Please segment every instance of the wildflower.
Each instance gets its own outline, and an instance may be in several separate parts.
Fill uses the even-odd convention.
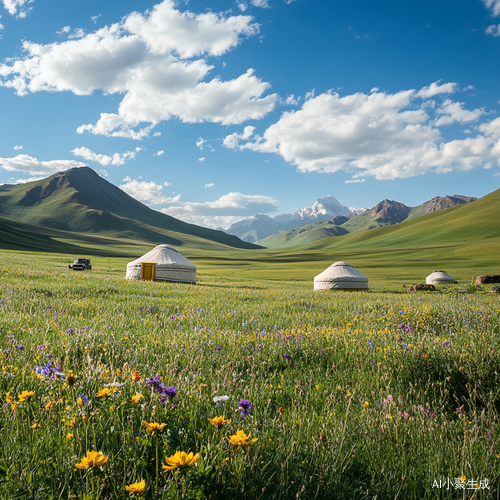
[[[46,348],[44,344],[40,344],[42,345],[38,345],[38,348],[41,350],[45,350]]]
[[[109,388],[105,388],[97,392],[96,396],[100,398],[104,398],[109,397],[113,394]]]
[[[108,457],[96,451],[88,451],[86,456],[82,458],[80,463],[75,464],[75,467],[83,469],[91,468],[101,466],[108,462]]]
[[[224,402],[231,398],[229,397],[231,396],[224,395],[222,396],[215,396],[213,399],[214,402],[217,403]]]
[[[324,433],[320,433],[320,441],[325,442],[327,441],[327,435]]]
[[[236,446],[248,446],[253,443],[259,440],[258,439],[258,438],[251,439],[251,433],[247,436],[244,431],[240,430],[238,430],[236,434],[231,436],[229,436],[228,441],[232,444]]]
[[[223,345],[216,345],[215,347],[215,351],[218,352],[223,349]]]
[[[351,391],[350,393],[349,391],[347,394],[347,397],[351,397],[352,395]]]
[[[132,375],[132,382],[134,383],[141,379],[140,378],[141,376],[139,371],[134,371]]]
[[[368,407],[369,406],[369,402],[367,401],[365,401],[364,404],[365,407]]]
[[[163,431],[163,428],[167,425],[164,423],[160,424],[155,422],[149,423],[148,423],[144,421],[145,422],[143,422],[149,432],[155,435]]]
[[[66,378],[66,382],[67,386],[71,388],[75,385],[77,380],[77,376],[73,374],[74,373],[70,371]]]
[[[446,348],[448,348],[450,344],[448,340],[444,340],[442,343],[442,345]]]
[[[291,359],[291,355],[285,353],[285,354],[282,355],[285,360],[289,361]]]
[[[132,400],[133,404],[138,404],[139,402],[143,397],[144,396],[140,393],[137,393],[132,396]]]
[[[278,410],[278,411],[281,416],[284,412],[284,409],[281,405]]]
[[[35,422],[34,424],[30,426],[31,428],[36,429],[40,428],[41,426],[40,424]]]
[[[125,489],[131,494],[142,494],[145,492],[146,488],[146,484],[144,479],[140,481],[141,482],[130,484],[132,485],[125,486]]]
[[[6,402],[9,403],[11,403],[13,400],[12,396],[10,396],[10,391],[5,394],[6,398]]]
[[[162,394],[170,399],[177,397],[177,388],[173,386],[168,386],[170,387],[167,387],[162,390]]]
[[[252,401],[246,400],[244,399],[239,402],[238,405],[239,410],[241,410],[240,416],[243,417],[243,418],[252,413],[252,410],[253,406],[251,402]]]
[[[84,396],[80,394],[77,397],[77,404],[81,407],[85,406],[88,402],[88,396]]]
[[[70,334],[75,332],[76,330],[73,328],[68,328],[66,331],[66,333]]]
[[[67,439],[69,440],[74,438],[74,434],[72,433],[68,433],[66,436]]]
[[[23,345],[15,345],[15,348],[19,350],[24,350],[25,348],[25,346]]]
[[[217,416],[212,419],[208,418],[207,419],[212,425],[217,426],[219,430],[222,429],[223,425],[226,424],[230,424],[232,420],[225,420],[224,416]]]
[[[199,385],[199,390],[202,390],[206,388],[207,386],[208,385],[203,383]]]
[[[367,342],[371,350],[373,350],[374,349],[373,342],[370,340],[367,341]]]
[[[18,398],[20,402],[28,401],[28,402],[34,397],[35,393],[34,391],[22,391],[21,394],[18,395]]]
[[[463,475],[460,477],[460,481],[463,482],[467,481],[466,480],[466,476],[464,475]]]
[[[177,469],[183,470],[196,464],[200,458],[200,456],[198,453],[195,455],[191,452],[188,454],[182,451],[177,451],[175,454],[169,457],[165,457],[165,461],[167,465],[163,465],[162,468],[165,472],[172,470]]]

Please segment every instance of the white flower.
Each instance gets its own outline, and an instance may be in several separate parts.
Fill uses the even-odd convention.
[[[224,395],[222,396],[217,396],[213,398],[213,400],[215,403],[224,402],[231,398],[229,397],[231,396]]]

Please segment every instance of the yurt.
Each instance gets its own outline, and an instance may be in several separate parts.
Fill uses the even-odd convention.
[[[426,278],[426,284],[451,284],[456,283],[455,279],[444,271],[440,270],[436,270],[428,276]]]
[[[189,261],[184,257],[173,247],[167,244],[163,244],[156,247],[141,257],[127,264],[126,279],[158,280],[163,281],[189,283],[196,283],[196,266]]]
[[[314,290],[343,289],[355,290],[368,289],[368,278],[352,266],[345,262],[336,262],[314,278]]]

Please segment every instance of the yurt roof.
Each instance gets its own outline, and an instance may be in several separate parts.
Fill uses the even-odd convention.
[[[440,270],[435,270],[428,276],[427,276],[426,280],[438,280],[455,281],[455,278],[448,274],[444,271]]]
[[[360,282],[367,283],[368,278],[352,266],[345,262],[340,261],[331,265],[325,270],[314,278],[314,281],[330,281],[341,282],[345,281],[354,282]]]
[[[157,266],[165,265],[171,267],[179,267],[196,270],[196,266],[184,257],[173,247],[167,244],[163,244],[157,246],[142,256],[135,260],[128,263],[127,267],[132,266],[138,266],[145,262],[149,262],[156,263]]]

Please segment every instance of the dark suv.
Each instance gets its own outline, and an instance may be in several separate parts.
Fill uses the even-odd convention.
[[[90,259],[79,258],[75,258],[74,262],[68,265],[69,269],[76,270],[92,270],[92,265],[91,267]]]

